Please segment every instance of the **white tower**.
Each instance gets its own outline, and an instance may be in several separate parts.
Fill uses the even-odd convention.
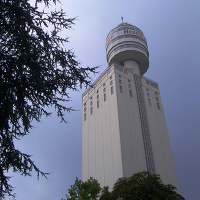
[[[149,54],[146,40],[141,30],[133,25],[126,23],[121,23],[115,28],[111,30],[107,37],[106,44],[107,61],[109,66],[94,83],[92,87],[83,94],[82,143],[82,180],[86,180],[90,177],[96,178],[102,186],[108,186],[112,188],[117,179],[121,177],[128,177],[138,172],[144,171],[148,171],[152,173],[160,174],[161,178],[165,184],[172,184],[178,188],[178,183],[167,129],[158,84],[150,79],[143,77],[149,66]]]

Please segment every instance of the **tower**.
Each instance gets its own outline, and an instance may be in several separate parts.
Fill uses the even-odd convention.
[[[139,28],[127,23],[122,23],[111,30],[106,39],[106,50],[108,67],[93,84],[82,96],[82,105],[83,109],[82,114],[82,180],[86,180],[90,177],[96,178],[102,186],[109,186],[111,189],[118,178],[131,176],[135,173],[143,171],[148,171],[152,173],[160,174],[161,178],[165,184],[171,184],[178,188],[178,183],[170,143],[163,110],[158,84],[142,75],[148,70],[149,64],[149,54],[146,39],[143,33]]]

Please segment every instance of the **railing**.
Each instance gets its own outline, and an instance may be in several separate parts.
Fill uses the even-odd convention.
[[[143,78],[147,79],[146,80],[146,82],[149,86],[150,85],[155,88],[158,89],[159,89],[158,84],[158,83],[148,78],[143,76]]]
[[[123,69],[123,66],[121,66],[118,64],[113,64],[109,67],[107,67],[95,81],[95,82],[92,83],[90,88],[85,91],[82,96],[82,100],[83,99],[88,96],[88,94],[96,88],[101,82],[114,68],[122,72],[127,73],[126,70]]]

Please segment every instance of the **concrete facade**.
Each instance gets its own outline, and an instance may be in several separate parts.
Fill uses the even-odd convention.
[[[161,178],[165,184],[171,184],[178,188],[178,183],[170,143],[163,109],[158,84],[151,80],[142,76],[148,68],[148,51],[145,37],[137,27],[124,23],[119,25],[108,34],[106,47],[109,66],[95,82],[92,87],[83,94],[82,107],[82,180],[84,181],[91,177],[96,178],[102,186],[109,186],[111,189],[119,177],[128,177],[138,172],[145,171],[149,171],[152,173],[160,174]],[[137,30],[138,35],[134,32],[130,32],[128,39],[126,29]],[[123,31],[126,36],[125,41],[122,35]],[[145,53],[141,51],[141,47],[145,49]],[[133,46],[127,46],[127,42]]]

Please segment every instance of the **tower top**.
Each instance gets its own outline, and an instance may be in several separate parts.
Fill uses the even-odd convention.
[[[123,22],[123,17],[121,16],[122,24]]]
[[[113,64],[114,63],[122,64],[123,66],[123,62],[128,60],[132,60],[136,61],[139,65],[140,70],[140,74],[142,75],[148,70],[149,64],[149,54],[146,39],[143,33],[140,29],[133,25],[128,23],[124,23],[122,19],[122,22],[109,32],[109,33],[106,39],[106,49],[107,61],[109,65]]]

